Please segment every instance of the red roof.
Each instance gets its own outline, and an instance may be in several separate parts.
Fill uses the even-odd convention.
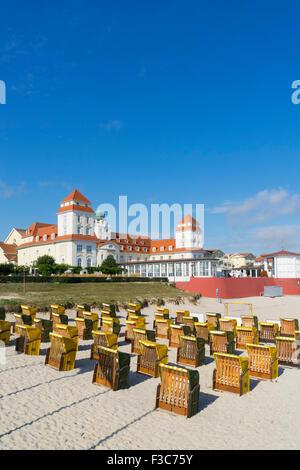
[[[79,205],[75,205],[73,204],[71,205],[65,206],[60,208],[57,213],[57,214],[74,210],[80,211],[87,212],[94,214],[93,208]]]
[[[288,255],[296,256],[300,256],[300,254],[298,253],[283,250],[270,254],[265,254],[261,256],[266,257],[283,256],[290,256]]]
[[[178,224],[176,231],[183,231],[190,230],[194,231],[198,230],[202,231],[200,228],[199,223],[189,214],[185,216]],[[182,224],[183,226],[180,227],[178,226]]]
[[[61,202],[61,204],[65,202],[72,201],[84,202],[90,204],[92,203],[76,189],[74,191]]]

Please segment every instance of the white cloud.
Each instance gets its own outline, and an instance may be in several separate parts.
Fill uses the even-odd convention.
[[[0,199],[7,199],[13,197],[19,196],[25,192],[25,182],[20,183],[16,186],[9,185],[1,180],[0,181]]]
[[[112,120],[106,123],[104,123],[100,124],[100,127],[106,129],[107,131],[114,130],[119,130],[122,128],[123,124],[121,120],[115,119],[117,120]]]

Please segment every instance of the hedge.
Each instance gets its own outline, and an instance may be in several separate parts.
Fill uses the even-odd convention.
[[[71,277],[63,276],[53,276],[49,277],[43,276],[26,276],[26,283],[87,283],[93,282],[97,283],[126,282],[168,282],[168,278],[164,277],[157,277],[153,278],[143,277],[112,277],[110,278],[93,276],[85,277],[69,276]],[[0,283],[24,283],[24,276],[0,276]]]

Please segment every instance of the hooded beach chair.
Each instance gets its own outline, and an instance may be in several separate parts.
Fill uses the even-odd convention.
[[[53,332],[57,331],[56,327],[57,327],[58,324],[61,324],[68,325],[68,316],[62,313],[51,312],[51,319],[53,322]]]
[[[212,330],[210,334],[210,355],[212,355],[217,352],[230,354],[234,354],[235,350],[235,348],[234,337],[233,332],[227,331]]]
[[[169,309],[165,307],[157,307],[156,310],[155,314],[156,313],[161,313],[165,315],[169,315]]]
[[[4,320],[0,320],[0,341],[2,341],[4,342],[6,346],[8,346],[10,341],[10,334],[11,326],[10,322]]]
[[[228,331],[233,333],[234,337],[236,337],[237,320],[236,319],[226,318],[220,318],[219,321],[219,327],[220,331]]]
[[[79,337],[78,332],[78,328],[74,326],[67,325],[61,324],[57,324],[56,327],[56,332],[61,336],[69,338],[73,340],[76,346],[76,351],[78,351]]]
[[[157,319],[155,322],[155,332],[156,338],[160,338],[169,339],[170,331],[170,327],[173,323],[171,319],[166,319]]]
[[[15,320],[15,321],[13,324],[13,332],[19,334],[19,328],[17,328],[21,325],[25,325],[32,326],[33,320],[32,322],[32,317],[31,315],[21,314],[16,314],[18,313],[14,314]]]
[[[278,358],[278,363],[282,365],[300,367],[300,340],[297,340],[293,337],[287,337],[277,336],[276,339],[277,354]]]
[[[136,328],[144,329],[146,328],[146,324],[145,317],[139,316],[135,316],[134,319],[130,320],[125,320],[126,329],[125,330],[125,341],[132,341],[134,338],[133,333],[133,329]]]
[[[295,331],[298,330],[299,330],[299,324],[297,319],[291,318],[280,318],[281,327],[280,328],[280,336],[286,337],[288,336],[295,337]]]
[[[37,309],[34,307],[26,305],[21,305],[22,313],[22,314],[31,316],[32,318],[32,323],[33,323],[35,316],[36,318]]]
[[[84,311],[83,314],[83,318],[78,318],[80,317],[75,318],[76,327],[78,328],[78,335],[80,339],[84,340],[88,340],[93,339],[92,332],[93,330],[96,331],[98,330],[99,322],[99,318],[97,313],[88,312]]]
[[[169,320],[169,313],[165,313],[155,312],[155,314],[153,323],[153,327],[155,330],[156,326],[156,321],[158,320],[165,319]]]
[[[236,349],[246,349],[246,347],[247,343],[252,344],[258,344],[259,341],[258,332],[257,328],[253,327],[237,327],[236,330]]]
[[[263,345],[255,344],[247,344],[247,348],[249,363],[249,370],[250,376],[255,377],[262,379],[274,379],[278,377],[278,364],[277,351],[276,347],[272,346]]]
[[[276,338],[278,334],[279,327],[277,323],[273,322],[259,322],[259,342],[275,342]]]
[[[44,342],[50,342],[50,338],[49,333],[53,331],[53,321],[51,320],[43,319],[39,318],[35,318],[34,321],[34,326],[40,330],[41,332],[41,341]]]
[[[129,302],[127,305],[127,309],[132,311],[139,312],[141,309],[141,305],[139,303],[135,302]]]
[[[205,360],[205,341],[201,338],[197,338],[193,336],[179,336],[180,344],[177,350],[177,364],[188,366],[198,367],[203,365]]]
[[[98,331],[92,331],[92,335],[94,340],[94,342],[91,346],[91,354],[90,358],[93,359],[99,359],[98,348],[101,346],[116,350],[118,349],[118,339],[117,335],[113,333],[109,333],[96,330]]]
[[[92,381],[92,383],[108,387],[115,391],[127,388],[130,368],[130,356],[129,354],[101,346],[98,347],[98,354],[99,358],[95,366]]]
[[[182,325],[176,324],[177,325],[172,324],[170,327],[169,343],[169,347],[173,347],[178,348],[179,346],[180,341],[179,339],[180,335],[186,335],[186,336],[191,334],[190,327],[186,325],[180,324]]]
[[[103,303],[102,305],[101,316],[101,326],[104,319],[117,318],[115,306],[116,305]]]
[[[159,364],[168,364],[168,349],[167,345],[161,344],[151,341],[139,340],[140,349],[140,353],[137,357],[137,372],[141,373],[155,377],[158,377],[159,369]]]
[[[133,339],[131,343],[131,353],[140,354],[141,354],[141,352],[139,342],[140,340],[149,341],[155,342],[155,332],[156,331],[137,328],[133,328]]]
[[[207,322],[213,325],[214,329],[217,330],[219,329],[219,321],[221,317],[221,314],[219,313],[207,312],[206,314]]]
[[[231,354],[221,353],[214,353],[214,356],[216,367],[213,372],[213,382],[212,386],[213,390],[218,390],[227,391],[239,394],[240,396],[250,391],[250,385],[249,362],[248,358],[243,357]]]
[[[190,316],[190,312],[187,310],[179,309],[175,311],[175,323],[178,324],[182,324],[183,322],[183,317],[185,317]]]
[[[242,317],[241,315],[242,322],[241,326],[246,327],[253,327],[258,329],[258,320],[257,316],[247,315],[243,315]]]
[[[65,314],[65,307],[55,304],[51,304],[50,307],[50,318],[52,315],[52,313],[63,314]]]
[[[16,344],[15,348],[17,352],[22,352],[27,355],[34,355],[39,356],[40,351],[41,337],[41,331],[37,328],[32,326],[26,325],[19,325],[18,327],[20,336],[16,338]]]
[[[155,408],[159,408],[185,416],[189,418],[198,412],[199,404],[199,393],[200,389],[199,380],[199,374],[197,370],[193,370],[161,364],[159,372],[161,381],[157,388]]]
[[[120,332],[120,320],[117,318],[106,318],[102,320],[101,332],[102,331],[104,331],[109,333],[113,333],[119,336]]]
[[[51,366],[51,367],[60,371],[66,371],[73,370],[75,366],[75,361],[77,349],[77,345],[75,340],[59,334],[55,333],[50,333],[50,338],[51,344],[46,353],[45,364]]]
[[[191,334],[194,334],[195,332],[195,321],[196,323],[198,319],[199,318],[188,315],[190,316],[183,316],[182,319],[182,323],[190,327]]]
[[[83,318],[83,312],[86,311],[90,311],[90,307],[86,304],[78,304],[76,305],[77,315],[75,315],[79,318]]]
[[[213,329],[214,331],[214,327],[211,323],[205,322],[195,322],[195,335],[196,337],[204,339],[205,343],[208,344],[210,343],[210,333]]]

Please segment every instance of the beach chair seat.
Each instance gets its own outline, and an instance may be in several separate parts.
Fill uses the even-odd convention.
[[[187,310],[179,309],[175,311],[175,324],[182,324],[183,322],[183,317],[185,317],[190,316],[190,312]]]
[[[120,324],[120,320],[117,318],[107,318],[102,320],[101,330],[105,332],[117,334],[115,335],[119,336],[121,327]]]
[[[13,324],[13,332],[19,334],[19,328],[17,328],[21,325],[25,325],[32,326],[32,317],[31,315],[21,314],[16,314],[18,313],[14,314],[15,320],[15,321]]]
[[[170,327],[169,343],[169,347],[173,347],[178,348],[180,343],[180,339],[179,338],[181,335],[186,336],[190,335],[191,333],[190,327],[186,325],[180,324],[182,325],[176,324],[177,325],[171,324]]]
[[[248,358],[243,357],[231,354],[221,353],[214,353],[214,356],[216,367],[213,372],[213,384],[212,386],[213,390],[218,390],[227,391],[239,394],[240,396],[250,391],[250,385],[249,362]]]
[[[133,336],[134,338],[131,343],[131,353],[137,354],[141,354],[141,352],[139,342],[140,340],[149,341],[155,342],[155,331],[151,330],[141,329],[137,328],[133,328]]]
[[[53,331],[53,321],[51,320],[43,319],[39,318],[35,318],[34,321],[34,326],[40,330],[41,332],[41,341],[44,342],[50,342],[50,338],[49,333]]]
[[[114,391],[127,388],[130,368],[130,356],[129,354],[101,346],[98,347],[98,360],[95,366],[92,381],[93,384],[106,386]]]
[[[197,370],[193,370],[161,364],[159,371],[161,382],[157,388],[155,408],[163,409],[190,418],[198,412],[199,404],[199,393],[200,389],[199,380],[199,374]]]
[[[182,319],[182,323],[190,327],[191,334],[194,334],[195,332],[195,323],[198,319],[199,318],[190,315],[188,316],[183,316]]]
[[[157,343],[153,341],[143,340],[139,341],[140,348],[140,352],[137,357],[137,372],[155,377],[158,377],[159,371],[159,364],[168,364],[168,349],[167,345]]]
[[[51,312],[51,319],[53,322],[53,332],[56,332],[57,330],[57,325],[62,325],[60,324],[68,325],[68,316],[62,313]]]
[[[300,340],[297,340],[293,337],[287,337],[277,336],[276,339],[277,354],[278,358],[278,363],[282,365],[300,367]]]
[[[170,331],[170,327],[173,323],[171,319],[157,319],[155,322],[155,332],[156,338],[160,338],[169,339]]]
[[[249,363],[249,370],[250,376],[256,377],[262,379],[274,379],[278,377],[278,364],[277,351],[276,347],[272,346],[263,345],[255,344],[247,344],[247,348]]]
[[[233,332],[228,331],[212,330],[210,333],[210,355],[212,355],[217,352],[230,354],[234,354],[235,350],[235,345]]]
[[[195,367],[195,368],[204,365],[205,357],[205,341],[201,338],[197,338],[193,336],[179,336],[180,344],[177,350],[177,364],[183,365],[187,366],[187,365]]]
[[[125,341],[132,341],[134,338],[133,333],[133,329],[136,328],[144,329],[146,328],[146,324],[145,317],[137,316],[136,316],[134,320],[125,320],[126,329],[125,330]]]
[[[76,351],[78,351],[79,339],[78,329],[77,327],[63,324],[57,324],[56,327],[56,332],[61,336],[69,338],[73,340],[75,345],[76,345]]]
[[[269,322],[259,322],[259,342],[274,342],[275,344],[276,337],[278,334],[279,327],[277,323]]]
[[[80,339],[84,340],[88,340],[93,339],[92,330],[96,331],[98,330],[99,322],[99,318],[97,313],[88,312],[84,311],[83,314],[83,318],[76,317],[75,320],[76,326],[78,329],[78,335]]]
[[[220,331],[228,331],[233,333],[234,337],[236,337],[237,320],[236,319],[226,318],[220,318],[219,321],[219,327]]]
[[[156,326],[156,321],[158,320],[165,319],[169,320],[169,313],[164,313],[156,312],[155,315],[153,323],[153,327],[155,330]]]
[[[286,337],[288,336],[295,337],[295,331],[298,330],[299,330],[299,324],[297,319],[291,318],[280,318],[280,324],[281,322],[280,331],[280,336]]]
[[[15,351],[22,352],[27,355],[34,355],[39,356],[40,351],[41,337],[41,331],[37,328],[32,326],[26,325],[19,325],[18,327],[20,336],[16,338]]]
[[[258,334],[258,330],[254,327],[237,327],[236,330],[236,349],[246,349],[246,347],[247,343],[252,344],[258,344],[259,340]]]
[[[91,346],[91,354],[90,358],[98,360],[99,359],[98,348],[101,346],[106,347],[110,349],[117,350],[118,348],[118,337],[117,335],[113,333],[109,333],[97,330],[98,331],[92,331],[92,335],[94,340],[94,342]]]
[[[85,304],[77,304],[76,307],[77,312],[76,316],[79,318],[83,318],[83,312],[86,311],[90,311],[90,309],[89,305]]]
[[[241,315],[242,322],[241,326],[246,327],[253,327],[257,329],[258,331],[258,320],[257,316],[247,315],[243,315],[242,317]]]
[[[10,322],[4,320],[0,320],[0,341],[3,341],[5,344],[5,346],[8,346],[10,341],[10,336],[11,326]]]
[[[205,343],[208,344],[210,343],[210,333],[213,329],[214,331],[214,327],[211,323],[205,322],[195,322],[195,335],[196,337],[204,339]]]
[[[207,322],[213,325],[214,329],[217,330],[219,329],[219,321],[221,317],[221,315],[220,313],[208,312],[206,314]]]
[[[74,369],[75,365],[75,361],[77,349],[77,345],[75,340],[57,333],[50,333],[50,340],[51,344],[46,352],[45,365],[48,365],[53,368],[60,371],[69,371]]]

